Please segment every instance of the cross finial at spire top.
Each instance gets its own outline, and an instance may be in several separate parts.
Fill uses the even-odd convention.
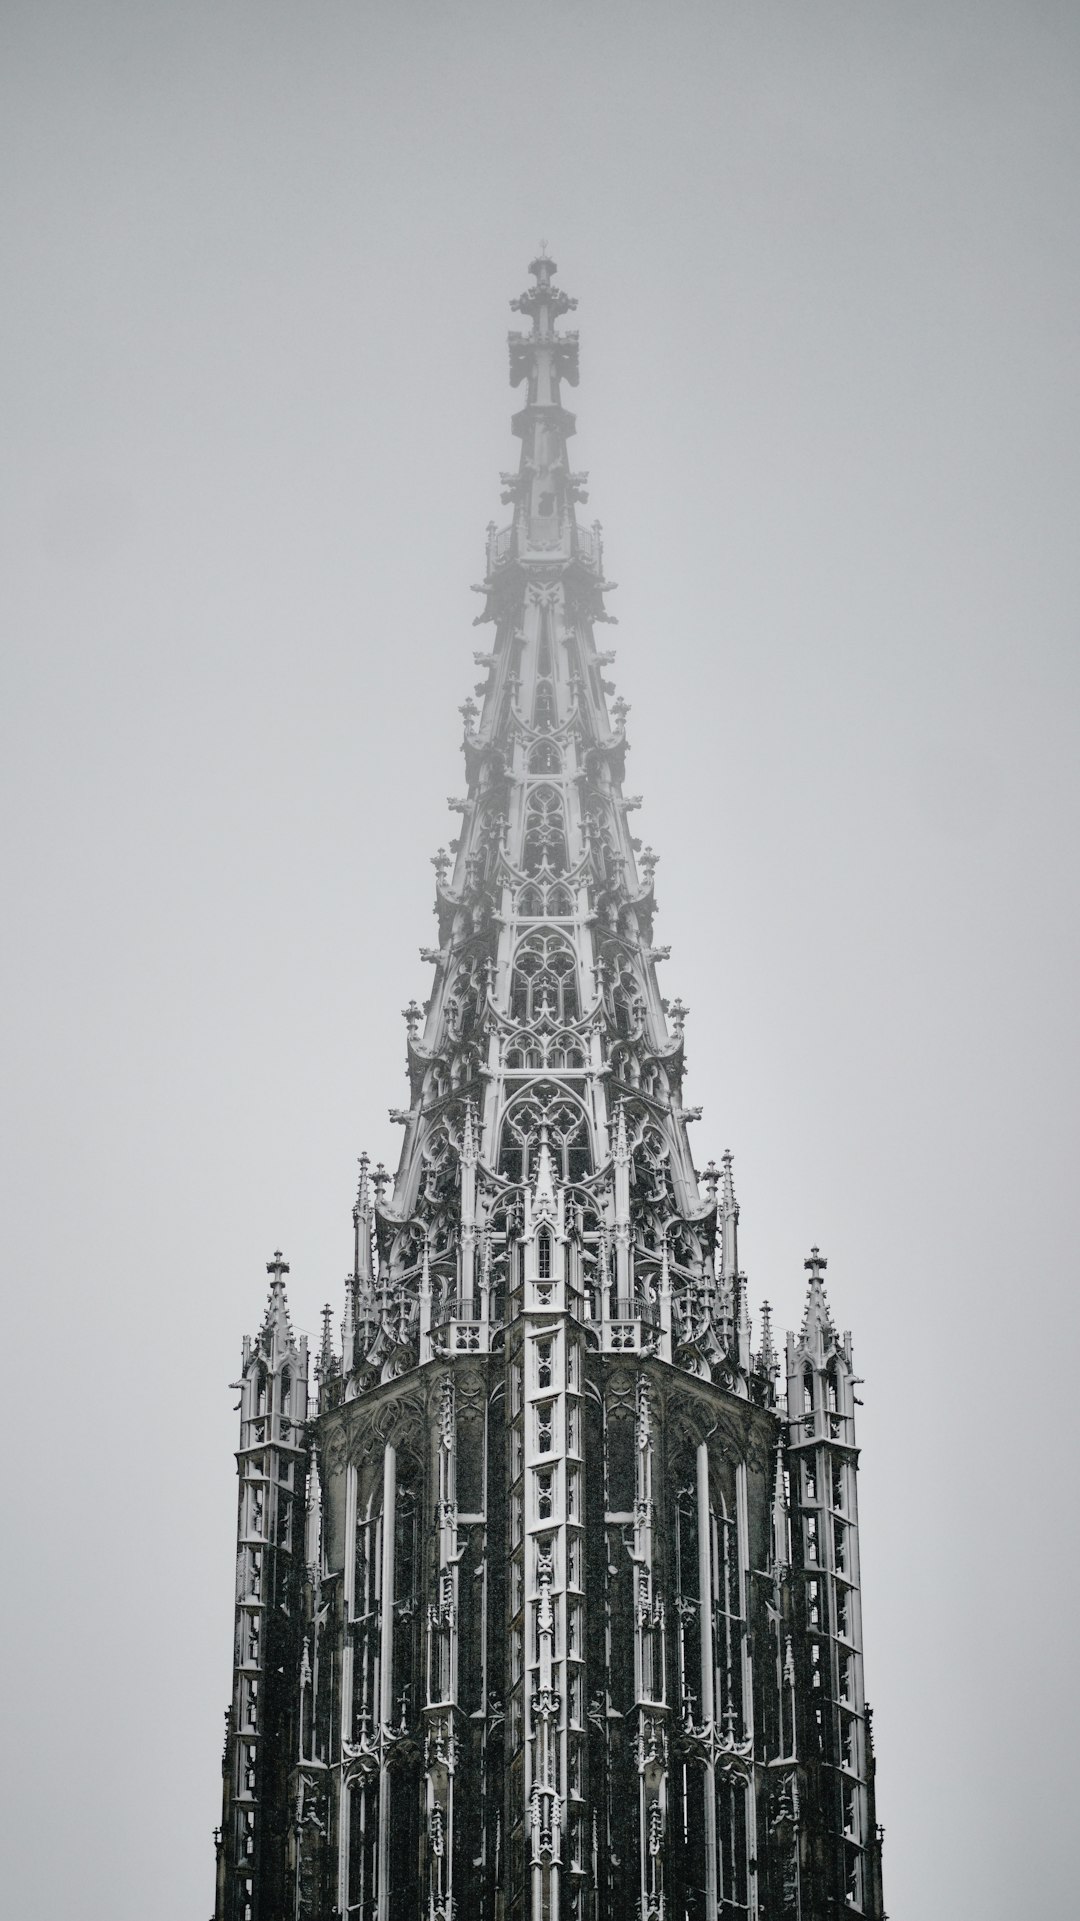
[[[827,1266],[827,1259],[820,1252],[817,1246],[814,1246],[804,1262],[805,1269],[809,1271],[813,1279],[820,1280]]]
[[[274,1252],[272,1260],[267,1263],[267,1272],[280,1282],[283,1276],[290,1272],[289,1263],[285,1261],[281,1250],[277,1248]]]

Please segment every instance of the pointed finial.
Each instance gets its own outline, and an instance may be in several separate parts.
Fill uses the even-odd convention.
[[[759,1356],[759,1372],[767,1377],[774,1372],[777,1359],[772,1336],[771,1304],[766,1300],[762,1302],[761,1315],[761,1342]]]
[[[546,1122],[541,1122],[539,1133],[539,1144],[533,1188],[534,1204],[538,1213],[552,1213],[555,1205],[555,1170],[550,1147],[548,1128]]]
[[[831,1338],[832,1331],[830,1311],[825,1293],[823,1277],[827,1262],[817,1247],[813,1247],[803,1265],[810,1275],[808,1284],[802,1331],[803,1339],[813,1341],[816,1332],[823,1342]]]
[[[278,1343],[287,1348],[293,1340],[288,1309],[284,1277],[290,1272],[289,1265],[278,1248],[266,1266],[271,1281],[268,1301],[260,1338],[264,1351],[269,1354]]]
[[[322,1310],[322,1333],[319,1360],[320,1371],[325,1375],[331,1369],[334,1359],[334,1353],[332,1333],[332,1308],[330,1303],[326,1303]]]
[[[370,1159],[365,1149],[358,1158],[359,1172],[356,1199],[354,1206],[354,1219],[366,1212],[370,1204],[370,1196],[369,1175]]]
[[[630,1157],[628,1142],[625,1100],[620,1100],[617,1107],[614,1158],[617,1163],[628,1164]]]

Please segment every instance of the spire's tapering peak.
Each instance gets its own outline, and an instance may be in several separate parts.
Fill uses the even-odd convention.
[[[365,1150],[358,1158],[359,1171],[356,1200],[354,1206],[354,1219],[370,1210],[370,1158]]]
[[[723,1154],[717,1200],[719,1231],[718,1255],[720,1280],[733,1290],[738,1272],[738,1245],[737,1236],[739,1209],[735,1195],[733,1179],[733,1155],[728,1148]]]
[[[285,1277],[291,1271],[279,1248],[265,1266],[271,1278],[267,1308],[260,1334],[260,1343],[265,1353],[287,1350],[296,1344],[289,1316],[286,1296]]]
[[[321,1314],[322,1330],[318,1363],[318,1370],[321,1377],[326,1378],[335,1371],[336,1359],[333,1342],[332,1327],[332,1307],[330,1303],[325,1303]]]
[[[817,1340],[823,1348],[832,1340],[834,1332],[829,1307],[825,1293],[823,1276],[827,1265],[827,1260],[815,1245],[803,1265],[810,1275],[802,1327],[802,1339],[805,1345],[813,1345]]]
[[[761,1306],[761,1328],[760,1345],[757,1360],[759,1373],[767,1378],[773,1376],[777,1370],[778,1360],[773,1338],[771,1303],[766,1299]]]
[[[357,1284],[370,1282],[372,1275],[372,1236],[373,1220],[372,1187],[369,1157],[365,1151],[360,1155],[357,1194],[353,1209],[354,1243],[354,1264],[352,1281]],[[352,1296],[351,1289],[348,1299],[351,1304]]]
[[[557,265],[542,242],[538,255],[529,263],[528,269],[536,284],[510,302],[511,309],[532,319],[534,334],[541,335],[549,331],[550,323],[558,316],[577,307],[577,299],[566,294],[553,283]]]
[[[556,1209],[555,1176],[547,1125],[541,1124],[535,1184],[533,1194],[533,1209],[537,1216],[554,1217]]]

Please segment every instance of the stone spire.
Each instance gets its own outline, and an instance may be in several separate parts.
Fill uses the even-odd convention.
[[[694,1367],[712,1367],[718,1355],[711,1276],[714,1204],[699,1194],[682,1102],[684,1008],[674,1001],[670,1028],[656,974],[654,855],[639,855],[622,786],[626,751],[625,702],[609,710],[611,653],[598,651],[593,626],[608,618],[599,528],[578,525],[585,476],[571,470],[567,447],[577,424],[562,402],[564,388],[578,383],[578,338],[556,324],[576,303],[556,285],[556,264],[543,247],[530,266],[534,284],[510,304],[530,325],[509,335],[510,380],[525,396],[510,425],[521,446],[518,472],[502,476],[512,522],[489,533],[481,619],[495,629],[490,649],[476,657],[486,676],[463,706],[466,793],[450,802],[462,822],[454,853],[435,856],[439,948],[423,951],[436,968],[430,998],[405,1008],[409,1093],[401,1158],[391,1200],[377,1194],[372,1211],[379,1251],[381,1327],[368,1330],[354,1360],[361,1370],[398,1368],[419,1341],[419,1278],[426,1251],[434,1301],[476,1298],[476,1250],[483,1241],[495,1290],[508,1286],[517,1193],[532,1187],[545,1140],[551,1178],[574,1191],[584,1285],[615,1247],[615,1301],[655,1303],[665,1249],[676,1345],[690,1343]],[[722,1264],[734,1248],[734,1196],[724,1201]],[[736,1345],[731,1364],[747,1371]]]
[[[753,1357],[730,1152],[696,1176],[683,1103],[685,1006],[660,996],[654,940],[656,855],[630,832],[626,714],[594,632],[608,617],[599,526],[578,524],[585,477],[569,468],[579,341],[559,324],[574,306],[542,245],[509,343],[519,467],[502,477],[510,524],[489,529],[480,621],[491,629],[480,682],[462,705],[465,790],[449,802],[461,829],[433,858],[438,944],[420,951],[435,971],[429,997],[403,1007],[408,1094],[397,1177],[361,1157],[339,1365],[326,1310],[314,1417],[308,1420],[306,1350],[289,1328],[282,1255],[276,1253],[263,1331],[243,1352],[234,1691],[226,1750],[216,1921],[416,1921],[615,1921],[675,1917],[882,1915],[869,1722],[862,1692],[853,1367],[831,1326],[815,1249],[803,1334],[787,1338],[786,1411],[778,1410],[770,1314]]]

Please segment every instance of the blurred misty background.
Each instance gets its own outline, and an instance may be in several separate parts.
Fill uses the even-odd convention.
[[[387,1108],[405,1100],[403,1005],[427,992],[434,850],[457,830],[444,798],[462,788],[459,705],[471,691],[485,522],[500,521],[497,472],[516,463],[504,336],[541,235],[581,308],[575,455],[605,529],[618,689],[631,703],[628,790],[645,796],[638,832],[657,849],[664,991],[685,998],[699,1165],[733,1147],[751,1299],[798,1323],[809,1244],[827,1252],[830,1302],[861,1363],[866,1671],[877,1731],[888,1909],[901,1921],[996,1921],[1069,1912],[1074,1898],[1075,1266],[1078,630],[1080,13],[1068,0],[564,0],[367,4],[362,0],[6,0],[0,11],[3,745],[4,1300],[7,1460],[3,1619],[5,1910],[20,1921],[205,1921],[233,1628],[235,1380],[241,1336],[262,1318],[270,1251],[286,1250],[294,1323],[315,1332],[324,1299],[340,1314],[358,1152],[397,1162]]]

